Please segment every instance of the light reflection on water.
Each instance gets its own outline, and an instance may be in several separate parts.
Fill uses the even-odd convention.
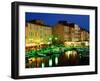
[[[71,51],[66,51],[65,53],[59,56],[53,56],[53,57],[33,57],[33,58],[30,58],[28,59],[28,66],[32,68],[36,68],[36,67],[51,67],[51,66],[60,66],[61,65],[63,66],[63,65],[72,64],[73,63],[75,64],[75,62],[72,61],[76,61],[78,58],[77,58],[79,55],[78,52],[74,50]],[[60,58],[63,57],[63,59]],[[64,61],[64,62],[63,61]],[[62,62],[63,62],[63,63]],[[77,63],[78,63],[78,62]]]
[[[57,66],[58,62],[58,57],[55,57],[55,63]]]
[[[49,66],[52,66],[52,59],[49,59]]]

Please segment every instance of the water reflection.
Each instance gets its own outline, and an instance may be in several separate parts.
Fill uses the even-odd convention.
[[[55,63],[57,66],[58,62],[58,57],[55,57]]]
[[[42,62],[42,68],[45,67],[45,63]]]
[[[38,57],[27,58],[28,60],[26,64],[26,68],[30,68],[43,67],[41,68],[46,67],[52,67],[61,66],[65,66],[80,65],[84,65],[82,64],[86,65],[89,64],[89,57],[86,58],[86,57],[83,58],[81,54],[82,53],[80,53],[76,50],[72,50],[68,51],[63,52],[65,53],[57,54],[53,54],[52,56],[48,56]]]
[[[49,59],[49,66],[52,66],[52,59]]]

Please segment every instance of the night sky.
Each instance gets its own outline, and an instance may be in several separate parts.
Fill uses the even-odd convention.
[[[66,14],[58,14],[44,13],[35,13],[31,12],[33,13],[27,12],[25,14],[26,19],[25,17],[26,21],[35,20],[43,20],[46,25],[54,26],[54,25],[58,23],[56,22],[63,20],[61,21],[66,21],[70,23],[76,23],[77,24],[82,28],[87,29],[85,30],[89,31],[89,15],[80,15]]]

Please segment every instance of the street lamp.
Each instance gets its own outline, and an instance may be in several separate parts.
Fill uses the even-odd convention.
[[[46,43],[49,45],[50,43],[51,42]]]
[[[59,38],[55,37],[55,41],[56,40]]]
[[[49,40],[51,41],[52,39],[50,36]]]

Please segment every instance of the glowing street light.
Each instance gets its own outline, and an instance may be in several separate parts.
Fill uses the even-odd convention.
[[[49,45],[50,43],[51,42],[46,43]]]
[[[49,39],[50,40],[52,40],[51,36]]]
[[[56,40],[59,38],[55,37],[55,41]]]

